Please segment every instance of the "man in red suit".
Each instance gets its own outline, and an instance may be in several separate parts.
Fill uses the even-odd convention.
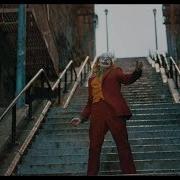
[[[128,137],[126,125],[126,120],[130,119],[132,114],[125,100],[122,95],[121,90],[121,84],[127,85],[132,83],[141,77],[142,73],[142,63],[136,62],[136,67],[133,73],[129,74],[124,74],[120,67],[116,67],[113,63],[114,56],[109,53],[105,53],[98,57],[97,62],[95,66],[93,74],[88,82],[88,87],[89,95],[87,104],[83,110],[79,118],[73,118],[71,122],[72,126],[76,126],[90,119],[89,137],[90,141],[88,166],[87,175],[94,176],[98,174],[100,166],[100,157],[102,145],[104,141],[105,135],[109,129],[117,146],[118,153],[120,161],[120,166],[123,174],[135,174],[136,170],[130,146],[128,141]]]

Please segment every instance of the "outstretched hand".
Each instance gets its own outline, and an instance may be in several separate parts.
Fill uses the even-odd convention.
[[[138,61],[136,61],[136,65],[135,70],[141,70],[143,66],[143,63]]]
[[[70,124],[74,126],[78,126],[81,122],[81,119],[79,118],[73,118],[70,123]]]

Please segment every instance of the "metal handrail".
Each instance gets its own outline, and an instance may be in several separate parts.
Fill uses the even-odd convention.
[[[174,81],[177,89],[179,89],[180,87],[180,70],[177,65],[173,58],[171,56],[170,59],[170,79],[171,77]]]
[[[170,68],[169,64],[165,55],[163,55],[164,59],[166,65],[168,70],[170,70]]]
[[[96,56],[93,61],[91,65],[91,70],[86,81],[85,86],[88,87],[88,80],[92,74],[93,73],[93,69],[96,62],[97,62],[98,56]]]
[[[82,80],[82,73],[85,68],[86,64],[88,64],[89,56],[87,56],[83,63],[82,64],[82,65],[78,73],[77,78],[75,82],[73,88],[72,86],[72,90],[71,90],[69,95],[63,106],[63,108],[67,108],[68,105],[71,99],[74,94],[75,91],[77,87]]]
[[[162,67],[163,65],[162,60],[159,53],[157,54],[159,66]]]
[[[96,56],[93,61],[91,67],[92,70],[94,66],[97,61],[98,57],[99,56]]]
[[[62,77],[67,73],[67,71],[72,64],[73,66],[73,61],[71,60],[61,74],[54,85],[51,88],[50,82],[46,73],[44,70],[45,69],[40,69],[37,73],[28,83],[14,99],[6,109],[0,117],[0,122],[2,121],[5,116],[6,116],[10,109],[12,109],[12,143],[15,144],[16,128],[16,104],[19,99],[26,91],[30,89],[33,83],[42,75],[44,75],[45,79],[49,89],[53,92],[58,87],[59,92],[60,90],[60,85]],[[60,93],[58,93],[59,98],[60,100]],[[31,109],[31,107],[29,107],[29,112]],[[30,115],[31,115],[30,111],[29,114]],[[31,118],[30,116],[29,118]]]
[[[180,76],[180,70],[177,65],[173,58],[171,56],[170,58],[170,62],[172,62],[174,66],[177,71],[177,72]]]
[[[41,68],[38,72],[29,82],[23,89],[15,98],[6,109],[0,117],[0,122],[4,117],[15,104],[17,101],[21,96],[33,83],[42,73],[45,74],[45,71],[42,69]],[[47,82],[49,87],[51,88],[51,86],[48,80]],[[45,77],[47,78],[46,75]]]
[[[71,60],[61,74],[55,83],[52,88],[52,90],[56,90],[55,89],[58,85],[60,81],[65,74],[66,72],[73,62],[72,60]],[[76,78],[77,78],[77,74],[75,73]]]
[[[169,64],[165,55],[163,53],[162,57],[163,55],[163,59],[165,64],[163,67],[165,68],[166,74],[169,79],[170,75],[170,68]]]

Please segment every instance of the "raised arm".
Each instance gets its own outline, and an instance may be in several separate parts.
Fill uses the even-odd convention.
[[[127,85],[134,83],[135,81],[141,77],[142,73],[142,65],[143,67],[142,63],[138,64],[140,63],[136,62],[136,67],[133,73],[129,74],[124,74],[122,69],[121,68],[117,68],[117,78],[120,83]]]

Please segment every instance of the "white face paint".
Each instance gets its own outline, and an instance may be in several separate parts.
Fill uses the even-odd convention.
[[[112,64],[112,59],[109,57],[102,57],[104,58],[100,58],[99,61],[99,65],[102,67],[107,68],[111,66]]]

